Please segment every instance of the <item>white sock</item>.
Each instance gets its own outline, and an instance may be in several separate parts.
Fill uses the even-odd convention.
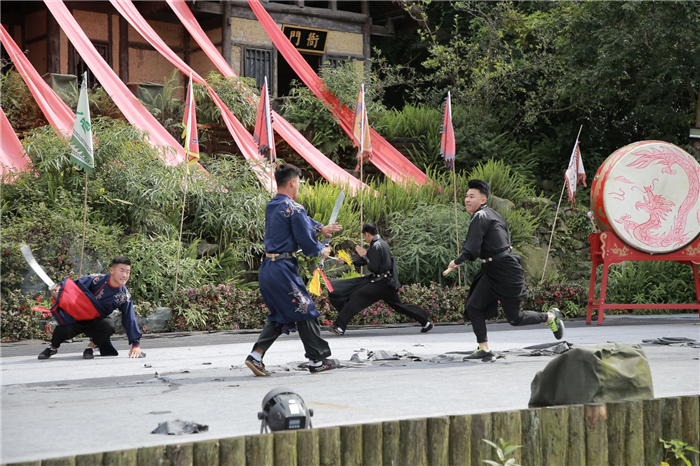
[[[308,365],[313,367],[317,367],[322,365],[322,361],[314,361],[309,359],[309,361]]]
[[[260,362],[262,361],[262,354],[256,351],[254,351],[250,353],[250,356],[257,361]]]
[[[423,324],[423,328],[428,328],[431,324],[431,323],[429,320],[424,326]]]

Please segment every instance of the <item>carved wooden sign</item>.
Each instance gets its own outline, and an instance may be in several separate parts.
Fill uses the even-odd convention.
[[[306,52],[322,54],[325,53],[328,31],[326,30],[310,28],[304,28],[296,26],[286,25],[282,25],[282,31],[284,34],[290,41],[294,45],[296,49],[302,52]]]

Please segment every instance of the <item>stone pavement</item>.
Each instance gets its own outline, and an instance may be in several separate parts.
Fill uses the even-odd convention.
[[[81,360],[85,340],[63,345],[57,355],[43,362],[36,359],[47,343],[37,341],[2,344],[1,372],[2,382],[2,446],[0,462],[5,463],[259,433],[260,426],[257,416],[263,396],[274,387],[287,387],[296,391],[314,411],[314,427],[400,419],[527,408],[532,379],[553,357],[529,357],[516,350],[526,346],[553,341],[551,332],[543,326],[515,328],[503,323],[489,324],[491,347],[506,356],[493,363],[451,361],[447,358],[429,361],[432,357],[451,352],[470,352],[476,347],[471,329],[460,325],[439,325],[429,334],[420,334],[417,326],[351,329],[343,338],[324,332],[336,357],[348,366],[339,370],[313,375],[296,367],[303,361],[303,348],[296,335],[280,337],[264,360],[274,374],[267,378],[257,378],[242,364],[256,338],[257,332],[230,332],[148,335],[142,340],[146,359],[127,359],[127,343],[121,336],[115,340],[120,357]],[[663,337],[684,337],[700,340],[700,323],[696,314],[673,316],[633,317],[609,316],[603,326],[587,326],[582,322],[568,322],[565,340],[575,345],[598,344],[613,341],[640,343],[644,339]],[[650,345],[644,347],[650,363],[656,397],[700,394],[700,348]],[[178,419],[209,425],[209,432],[186,436],[164,436],[149,433],[162,421]],[[423,359],[376,362],[372,365],[352,364],[349,359],[361,349],[411,353]]]

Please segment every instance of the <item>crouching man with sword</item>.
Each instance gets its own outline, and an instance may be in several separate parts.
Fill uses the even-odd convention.
[[[141,351],[140,344],[141,333],[138,326],[130,293],[125,286],[130,276],[131,262],[127,257],[121,256],[115,257],[110,264],[109,273],[92,275],[73,280],[69,278],[58,284],[53,282],[35,260],[28,246],[24,245],[21,250],[29,265],[48,286],[55,301],[50,311],[58,323],[53,333],[50,347],[39,354],[38,359],[47,359],[56,354],[61,344],[80,334],[90,337],[91,341],[83,353],[83,359],[93,359],[96,347],[102,356],[115,356],[119,354],[112,344],[110,338],[115,331],[114,323],[109,314],[118,309],[122,315],[122,320],[131,348],[129,354],[130,358],[146,357]]]

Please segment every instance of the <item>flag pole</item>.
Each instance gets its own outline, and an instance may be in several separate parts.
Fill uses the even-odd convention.
[[[555,213],[555,215],[550,235],[547,251],[543,268],[542,276],[540,282],[540,286],[544,281],[545,275],[550,251],[554,232],[556,225],[558,214],[563,197],[564,191],[566,187],[567,183],[566,177],[560,196]],[[582,130],[583,125],[581,125],[577,136],[575,144],[577,144]]]
[[[85,241],[86,231],[87,207],[88,187],[88,172],[89,171],[85,170],[85,178],[84,201],[84,209],[83,228],[82,237],[81,252],[79,270],[79,274],[77,275],[82,275],[82,271],[84,252]]]
[[[456,239],[457,256],[459,256],[461,251],[459,239],[458,217],[457,198],[456,175],[456,167],[453,167],[453,176],[454,198],[455,225]],[[458,286],[461,287],[461,271],[459,267],[457,268],[458,274]]]
[[[359,158],[360,162],[360,208],[360,232],[364,224],[363,217],[363,181],[364,149],[365,135],[367,130],[364,119],[364,116],[361,116],[362,128]],[[366,116],[367,111],[365,101],[364,82],[361,87],[362,89],[362,104],[363,108],[362,110]],[[362,233],[361,231],[360,241],[362,242]]]
[[[181,219],[179,231],[178,247],[177,256],[176,266],[175,285],[174,290],[178,290],[177,289],[179,274],[180,260],[181,254],[181,245],[183,230],[186,199],[188,188],[188,184],[189,164],[187,160],[185,160],[184,192],[183,194],[181,215]]]

